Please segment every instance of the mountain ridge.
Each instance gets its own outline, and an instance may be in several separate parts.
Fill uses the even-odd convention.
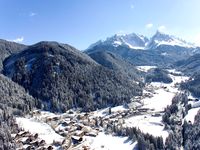
[[[197,47],[195,44],[187,42],[184,40],[173,35],[171,35],[158,31],[150,38],[147,38],[146,36],[134,33],[126,34],[116,34],[110,37],[108,37],[104,40],[100,40],[95,43],[91,44],[86,50],[86,51],[98,45],[112,45],[117,47],[118,46],[126,46],[132,49],[138,49],[145,50],[154,49],[160,46],[161,45],[168,45],[184,47],[191,47],[195,48]]]
[[[14,42],[9,41],[1,39],[0,40],[0,69],[1,71],[3,67],[3,63],[4,59],[12,54],[17,53],[21,51],[27,47],[26,45],[21,44]]]

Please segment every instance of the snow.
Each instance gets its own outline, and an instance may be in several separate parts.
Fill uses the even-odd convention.
[[[139,128],[142,132],[152,134],[150,135],[157,136],[162,136],[164,140],[167,138],[168,134],[168,132],[164,130],[164,124],[162,122],[162,118],[161,116],[157,117],[154,117],[150,115],[140,115],[138,116],[134,116],[130,118],[125,120],[126,126],[130,127],[134,127]]]
[[[169,84],[162,83],[158,82],[155,82],[151,83],[151,86],[153,86],[155,90],[155,93],[153,93],[153,97],[149,98],[145,98],[143,99],[144,107],[147,108],[154,109],[154,111],[162,111],[168,106],[166,105],[171,105],[172,98],[173,98],[178,91],[178,90],[175,86],[175,84],[180,83],[183,81],[185,81],[190,78],[183,76],[178,76],[170,75],[171,79],[172,77],[173,82]]]
[[[194,123],[194,119],[196,115],[200,109],[200,108],[193,108],[189,110],[187,115],[186,115],[184,119],[187,121],[191,121],[191,123]]]
[[[55,132],[48,124],[40,122],[35,121],[37,120],[32,119],[17,117],[16,119],[16,123],[18,124],[20,128],[25,129],[23,130],[28,131],[33,134],[38,133],[39,138],[43,139],[48,144],[52,144],[54,140],[55,141],[62,142],[64,139],[65,138],[61,136],[56,133]]]
[[[85,137],[85,139],[87,143],[87,144],[91,149],[92,150],[133,150],[137,143],[138,142],[133,142],[126,137],[122,137],[110,135],[106,135],[105,133],[101,132],[96,136],[98,137]]]
[[[175,76],[170,74],[171,79],[172,77],[173,82],[169,84],[162,83],[158,82],[153,82],[144,89],[144,93],[149,93],[153,96],[151,97],[147,97],[142,99],[143,104],[142,108],[147,108],[151,110],[152,111],[147,113],[149,114],[144,115],[140,115],[131,117],[127,119],[125,119],[125,125],[129,127],[136,127],[138,128],[145,133],[148,133],[154,136],[162,136],[164,140],[165,140],[168,135],[168,131],[164,130],[164,126],[162,122],[162,115],[160,112],[164,111],[165,108],[169,105],[171,105],[172,100],[176,93],[180,91],[178,89],[175,85],[184,81],[188,79],[188,77],[182,76]],[[152,67],[144,67],[146,70]],[[149,92],[150,89],[154,91]],[[175,72],[177,71],[173,70],[171,71]]]
[[[177,39],[179,38],[171,37],[171,39],[165,41],[163,40],[154,40],[156,44],[157,42],[157,46],[164,45],[166,45],[177,46],[190,48],[195,47],[194,45],[186,42],[182,40]]]
[[[157,66],[137,66],[136,68],[141,71],[147,72],[149,70],[155,68],[157,68]]]
[[[93,112],[94,114],[93,115],[97,117],[103,117],[107,115],[108,115],[109,109],[110,108],[104,108],[106,109],[101,109]],[[123,105],[122,105],[114,107],[111,108],[111,112],[115,112],[127,110]]]
[[[111,111],[114,112],[122,111],[127,110],[123,105],[119,105],[121,106],[112,107]]]
[[[175,69],[168,69],[167,71],[170,73],[182,74],[182,72],[178,71]]]
[[[171,84],[176,85],[174,84],[184,82],[189,79],[189,77],[185,76],[177,76],[171,75],[169,76],[173,79],[173,83]]]
[[[113,45],[117,47],[117,46],[122,45],[126,45],[130,48],[133,49],[137,49],[142,50],[146,47],[135,46],[127,42],[125,41],[127,40],[121,39],[123,41],[115,41],[114,40]]]
[[[146,47],[141,47],[132,45],[127,42],[124,42],[126,46],[127,45],[129,48],[133,49],[137,49],[144,50],[145,48]]]
[[[114,44],[118,45],[122,45],[123,44],[119,41],[114,41]]]
[[[165,52],[163,53],[161,53],[161,55],[166,56],[169,54]]]
[[[175,93],[165,91],[164,89],[158,89],[157,91],[156,89],[156,94],[154,94],[152,98],[147,98],[143,99],[144,106],[142,107],[147,108],[154,109],[154,111],[163,111],[166,106],[171,104],[172,98],[174,97]]]

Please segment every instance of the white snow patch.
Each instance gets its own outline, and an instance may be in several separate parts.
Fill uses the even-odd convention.
[[[157,68],[157,66],[137,66],[136,68],[141,71],[147,72],[149,70],[155,68]]]
[[[150,115],[142,115],[138,116],[134,116],[130,118],[125,120],[126,126],[131,127],[135,127],[139,128],[142,132],[152,134],[150,135],[157,136],[162,136],[164,140],[165,142],[165,140],[168,136],[168,132],[164,130],[164,124],[162,123],[162,119],[161,115],[160,117],[154,117]]]
[[[118,45],[116,46],[121,45],[123,44],[119,41],[114,41],[114,45]]]
[[[164,56],[165,56],[169,55],[165,52],[163,53],[160,54]]]
[[[154,40],[156,41],[154,42],[158,45],[156,46],[165,45],[178,46],[182,47],[195,48],[196,46],[192,44],[186,42],[178,39],[177,38],[173,38],[167,41]]]
[[[170,73],[182,74],[182,72],[178,71],[175,69],[168,69],[167,71]]]
[[[35,121],[37,120],[30,119],[18,117],[17,116],[16,121],[20,128],[25,129],[23,130],[28,131],[33,134],[38,133],[39,138],[43,139],[47,144],[51,144],[54,142],[52,141],[57,141],[62,142],[64,139],[65,138],[61,136],[56,133],[55,132],[48,124],[40,122]]]
[[[200,107],[200,101],[196,101],[198,102],[193,102],[192,105],[193,109],[194,108]]]
[[[191,121],[191,123],[194,123],[194,119],[196,115],[200,109],[200,108],[194,108],[189,110],[187,115],[186,115],[184,119],[187,121]]]
[[[127,45],[129,48],[134,49],[144,50],[146,48],[144,47],[134,46],[126,42],[124,42],[126,46]]]
[[[153,109],[155,109],[155,111],[162,111],[168,106],[166,105],[171,105],[172,98],[173,98],[178,91],[178,89],[174,86],[178,83],[182,83],[180,82],[185,81],[189,78],[188,77],[182,76],[178,76],[170,75],[171,79],[172,77],[173,82],[169,84],[162,83],[158,82],[152,82],[151,85],[152,86],[155,88],[155,92],[151,98],[147,98],[143,99],[144,106],[142,107]]]
[[[174,97],[175,93],[165,91],[164,89],[160,89],[156,91],[156,95],[155,93],[154,96],[151,98],[147,98],[143,99],[144,106],[142,107],[147,108],[154,109],[154,111],[163,111],[166,107],[166,106],[171,104],[172,98]]]
[[[101,109],[93,112],[94,114],[92,115],[102,117],[108,115],[109,109],[110,108],[104,108],[106,109]],[[119,106],[113,107],[111,107],[111,112],[114,113],[119,111],[123,111],[128,109],[126,108],[122,105]]]

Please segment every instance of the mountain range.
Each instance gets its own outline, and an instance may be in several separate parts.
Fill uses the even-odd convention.
[[[175,62],[179,60],[185,59],[190,57],[191,56],[200,52],[200,48],[199,47],[192,44],[174,36],[162,33],[158,31],[149,39],[142,35],[135,34],[135,33],[124,35],[115,35],[106,39],[105,41],[99,41],[95,43],[90,45],[85,51],[86,54],[90,55],[96,53],[100,51],[109,52],[113,53],[121,57],[125,60],[135,65],[148,65],[165,66],[169,66]]]
[[[155,49],[159,47],[160,46],[166,45],[175,46],[192,48],[196,48],[195,44],[194,44],[187,42],[186,41],[172,35],[169,35],[158,31],[150,38],[146,37],[146,36],[134,33],[128,34],[116,34],[113,36],[109,37],[105,40],[100,40],[95,43],[91,44],[87,49],[91,49],[96,46],[101,45],[112,45],[116,47],[119,46],[124,46],[133,49],[138,49],[144,50]]]

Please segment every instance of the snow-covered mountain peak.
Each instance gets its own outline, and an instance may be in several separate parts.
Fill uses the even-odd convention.
[[[88,47],[88,49],[91,49],[96,46],[103,45],[107,45],[116,47],[121,46],[127,47],[133,49],[142,49],[146,50],[151,49],[155,49],[159,47],[164,45],[167,46],[176,46],[188,48],[196,48],[195,44],[190,43],[183,40],[172,35],[167,34],[160,31],[157,31],[152,37],[150,40],[146,37],[145,36],[134,33],[128,34],[116,34],[110,37],[106,38],[106,40],[100,40],[93,44]]]
[[[151,49],[159,47],[161,45],[166,45],[175,46],[186,47],[188,48],[193,47],[194,49],[195,45],[194,44],[186,42],[186,41],[171,35],[169,35],[165,33],[163,33],[159,31],[157,31],[155,35],[151,38],[147,46],[147,49]]]
[[[90,49],[98,45],[112,45],[116,47],[121,46],[119,45],[124,46],[134,49],[144,49],[147,42],[149,41],[148,38],[142,35],[137,34],[133,33],[130,34],[117,34],[113,35],[115,36],[109,37],[105,40],[103,41],[99,41],[91,45],[90,45],[88,49]]]

